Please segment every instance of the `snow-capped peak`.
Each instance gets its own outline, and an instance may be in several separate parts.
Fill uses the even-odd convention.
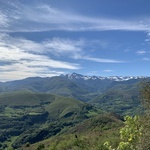
[[[141,76],[110,76],[106,77],[98,76],[89,76],[85,75],[85,76],[80,74],[74,73],[70,74],[63,75],[63,76],[71,80],[105,80],[120,81],[125,81],[133,79],[140,79],[145,78],[147,77]]]

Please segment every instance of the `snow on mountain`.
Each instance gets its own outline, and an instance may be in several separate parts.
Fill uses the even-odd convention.
[[[61,75],[71,80],[105,80],[120,81],[127,81],[133,79],[140,79],[145,78],[147,77],[141,76],[110,76],[106,77],[98,76],[88,76],[84,75],[86,76],[80,74],[74,73],[71,74]]]

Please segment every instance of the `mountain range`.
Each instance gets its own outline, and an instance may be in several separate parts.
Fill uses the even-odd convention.
[[[51,94],[67,97],[73,98],[81,101],[89,103],[105,111],[109,111],[121,114],[121,115],[130,114],[136,114],[137,112],[141,112],[140,103],[139,91],[140,87],[140,83],[144,80],[148,78],[149,77],[140,77],[142,76],[134,77],[132,76],[128,77],[124,77],[116,76],[110,77],[90,76],[86,76],[75,73],[71,73],[73,74],[69,74],[51,77],[44,78],[40,77],[32,77],[21,80],[12,81],[0,83],[0,98],[3,93],[7,93],[26,91],[30,91],[34,93]]]
[[[84,94],[88,92],[93,93],[100,93],[103,91],[105,91],[117,85],[133,84],[138,82],[148,77],[136,76],[138,77],[128,76],[130,77],[117,76],[105,77],[95,76],[86,76],[75,73],[71,73],[73,74],[69,74],[51,77],[44,78],[38,77],[32,77],[21,80],[12,81],[6,82],[0,82],[0,93],[3,92],[9,92],[27,89],[28,90],[35,92],[53,93],[60,94],[64,94],[68,96],[67,94],[70,94],[70,92],[75,92],[76,94],[81,92],[81,90]]]
[[[79,125],[78,123],[91,118],[96,117],[93,121],[97,122],[97,115],[106,113],[107,112],[114,113],[121,116],[139,114],[143,113],[143,108],[141,107],[139,93],[140,83],[149,77],[120,77],[116,76],[110,77],[86,76],[75,73],[71,73],[73,74],[69,74],[52,77],[43,78],[39,77],[33,77],[20,80],[5,82],[1,82],[0,85],[0,140],[3,144],[0,144],[0,148],[5,149],[5,145],[6,146],[10,145],[15,148],[21,147],[24,143],[35,143],[43,140],[57,134],[61,134],[65,133],[70,128],[74,126],[78,125],[78,127],[76,128],[81,128],[85,125]],[[90,131],[93,125],[89,125]],[[112,116],[107,117],[111,120]],[[101,126],[101,123],[98,124]]]
[[[112,90],[117,92],[122,91],[127,91],[125,92],[131,95],[134,95],[138,93],[138,88],[140,88],[136,85],[148,77],[121,77],[117,76],[109,77],[87,76],[82,75],[75,73],[71,73],[73,74],[69,74],[52,77],[43,78],[39,77],[34,77],[28,78],[21,80],[12,81],[0,83],[0,93],[7,92],[12,92],[24,90],[28,90],[34,92],[47,93],[70,97],[86,102],[90,101],[96,97],[107,92]]]
[[[105,80],[120,81],[125,81],[133,79],[138,79],[147,78],[144,76],[110,76],[106,77],[98,76],[85,76],[80,74],[74,73],[70,74],[62,75],[64,74],[60,75],[63,76],[71,80]]]

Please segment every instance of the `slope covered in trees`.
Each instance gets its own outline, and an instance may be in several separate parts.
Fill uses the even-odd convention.
[[[93,107],[92,105],[76,100],[72,98],[58,96],[50,94],[38,93],[34,93],[30,91],[17,91],[19,92],[4,93],[0,95],[0,123],[1,121],[0,128],[0,141],[2,142],[0,146],[1,146],[3,150],[5,146],[12,144],[14,148],[16,148],[28,142],[33,143],[37,142],[44,139],[54,135],[85,119],[89,117],[93,113],[97,114],[98,110]]]

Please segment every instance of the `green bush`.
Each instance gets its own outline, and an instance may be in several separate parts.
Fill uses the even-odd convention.
[[[118,148],[113,148],[112,145],[109,144],[109,142],[105,142],[104,145],[108,150],[137,150],[139,145],[141,141],[142,133],[142,127],[139,120],[139,117],[137,116],[133,117],[127,116],[125,118],[125,125],[124,127],[120,129],[120,142],[117,147]]]

